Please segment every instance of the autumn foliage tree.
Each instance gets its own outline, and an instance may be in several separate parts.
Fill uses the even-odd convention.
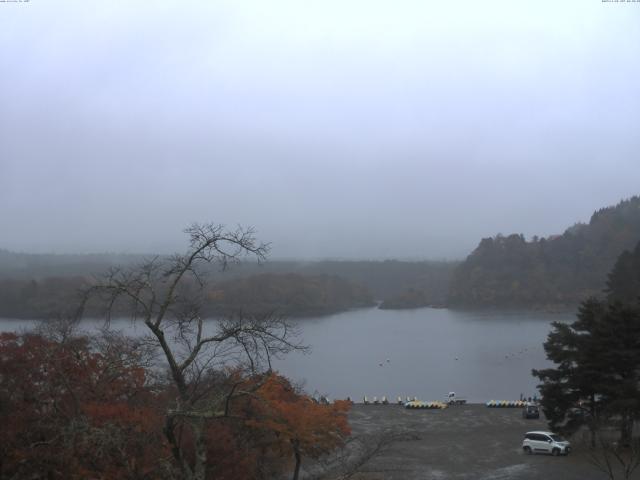
[[[271,446],[284,456],[291,456],[294,460],[293,480],[298,479],[303,457],[316,458],[328,453],[343,445],[345,438],[351,433],[346,416],[351,406],[349,401],[337,401],[332,404],[321,404],[308,396],[298,393],[287,379],[275,374],[271,374],[256,392],[256,396],[251,399],[252,418],[247,422],[251,427],[272,437]]]
[[[159,395],[147,384],[147,373],[141,362],[140,352],[129,340],[121,339],[114,345],[110,340],[93,342],[88,337],[71,337],[60,340],[41,335],[2,333],[0,337],[0,421],[2,428],[0,439],[0,478],[37,478],[62,479],[107,478],[141,479],[158,477],[158,455],[166,455],[167,451],[160,426]]]
[[[154,369],[147,361],[144,345],[114,334],[99,337],[73,336],[54,338],[44,335],[3,333],[0,337],[0,421],[3,429],[0,438],[0,479],[157,479],[184,478],[172,468],[171,445],[165,437],[166,412],[174,401],[176,393],[171,383],[155,377]],[[292,470],[296,479],[303,457],[316,458],[340,446],[350,432],[347,421],[348,403],[339,401],[329,405],[320,405],[292,387],[287,379],[273,373],[248,376],[239,369],[216,371],[201,380],[201,387],[223,391],[230,389],[252,393],[230,400],[227,411],[205,425],[203,435],[208,461],[205,465],[205,477],[226,480],[272,478]],[[196,439],[188,426],[180,424],[173,431],[183,456],[192,459],[196,453]]]

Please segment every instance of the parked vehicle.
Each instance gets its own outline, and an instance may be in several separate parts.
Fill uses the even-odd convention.
[[[548,453],[555,456],[562,455],[568,455],[571,450],[571,446],[569,442],[559,435],[551,432],[543,431],[526,432],[523,442],[522,447],[525,453],[529,454],[538,453]]]
[[[523,408],[522,410],[522,414],[523,418],[528,419],[538,419],[540,416],[539,407],[536,405],[531,403],[527,403]]]
[[[458,397],[457,397],[455,392],[449,392],[445,398],[445,402],[449,405],[463,405],[467,402],[466,398]]]

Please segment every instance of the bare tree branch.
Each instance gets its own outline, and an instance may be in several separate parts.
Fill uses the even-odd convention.
[[[85,291],[79,316],[83,315],[87,301],[97,299],[106,305],[106,327],[114,314],[126,314],[134,321],[141,319],[155,340],[168,366],[170,377],[177,390],[175,404],[167,411],[164,430],[173,456],[185,478],[191,480],[204,480],[207,451],[204,442],[204,422],[219,418],[231,418],[231,403],[238,398],[252,396],[266,377],[260,378],[261,370],[271,371],[271,359],[295,350],[306,349],[295,340],[297,332],[285,319],[270,314],[246,316],[239,313],[226,318],[205,322],[200,313],[207,287],[205,266],[215,263],[225,270],[230,263],[239,261],[244,256],[254,257],[259,262],[265,261],[270,245],[256,242],[254,229],[226,230],[221,224],[192,224],[185,232],[189,238],[189,247],[186,253],[165,257],[155,257],[128,269],[112,269],[101,279],[97,280]],[[256,377],[250,389],[241,388],[242,383],[217,380],[214,367],[234,366],[238,368],[248,364],[248,373]],[[182,450],[181,432],[188,427],[194,438],[195,455],[187,457]]]

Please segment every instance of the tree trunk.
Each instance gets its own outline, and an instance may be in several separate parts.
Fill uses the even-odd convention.
[[[207,452],[204,430],[205,425],[203,419],[197,419],[192,422],[192,427],[194,435],[195,451],[195,459],[194,474],[193,476],[194,480],[205,480],[206,474]]]
[[[629,446],[631,443],[632,432],[633,426],[633,416],[625,412],[622,416],[620,428],[620,438],[619,443],[623,446]]]
[[[596,404],[595,395],[591,393],[590,397],[589,408],[589,412],[591,417],[588,419],[588,426],[590,433],[590,438],[591,448],[596,449],[596,439],[598,423],[597,424],[598,420],[596,416]]]
[[[299,449],[299,445],[297,441],[292,441],[295,459],[295,467],[294,469],[293,480],[298,480],[299,478],[299,473],[301,465],[301,454]]]
[[[590,441],[591,447],[592,449],[596,448],[596,430],[594,426],[592,425],[589,426],[590,436]]]

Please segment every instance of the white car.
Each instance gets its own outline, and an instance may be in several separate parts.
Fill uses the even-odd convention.
[[[569,442],[559,435],[551,432],[543,431],[533,431],[531,432],[527,432],[523,441],[522,447],[525,453],[529,454],[538,453],[549,453],[555,456],[560,455],[568,455],[571,450],[571,446]]]

